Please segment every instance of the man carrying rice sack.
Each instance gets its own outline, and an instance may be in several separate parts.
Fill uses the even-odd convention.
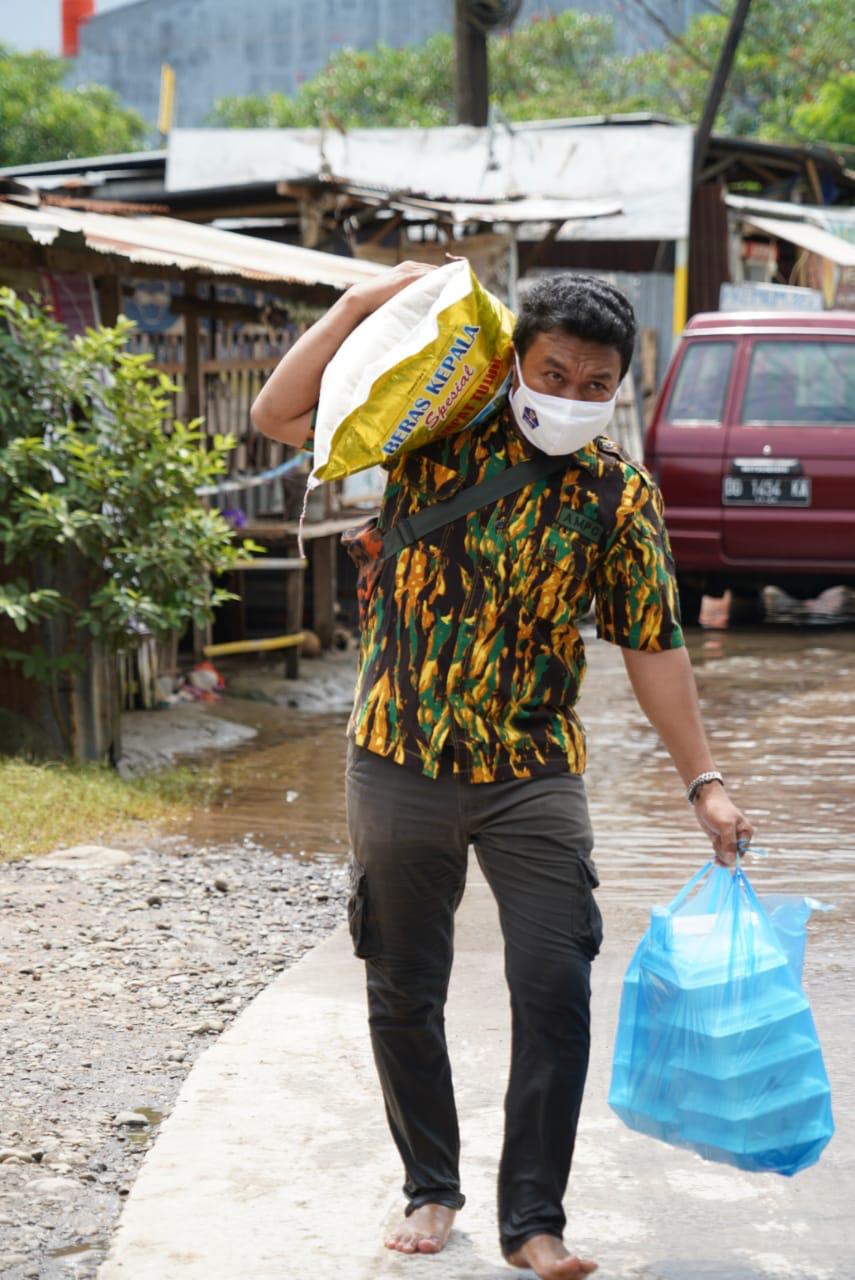
[[[590,968],[603,940],[584,783],[585,738],[574,708],[586,665],[578,625],[594,604],[598,636],[620,646],[637,700],[666,746],[719,861],[729,866],[752,837],[752,826],[729,799],[711,758],[680,624],[673,568],[658,490],[646,472],[605,437],[637,331],[631,305],[620,291],[593,277],[561,275],[540,280],[526,293],[514,330],[511,388],[492,415],[394,458],[374,540],[376,554],[363,578],[360,669],[349,734],[346,792],[353,852],[350,921],[356,954],[365,959],[372,1043],[392,1133],[406,1170],[404,1217],[385,1245],[402,1253],[439,1253],[464,1202],[459,1175],[459,1135],[442,1017],[452,959],[454,914],[463,894],[469,843],[498,902],[512,1007],[512,1056],[499,1180],[500,1243],[505,1260],[546,1280],[574,1280],[597,1269],[565,1248],[563,1206],[588,1062]],[[389,299],[416,283],[432,268],[410,262],[350,290],[286,355],[254,405],[254,422],[266,435],[300,446],[309,432],[325,369],[349,334]],[[488,502],[484,497],[504,472],[529,463],[540,475]],[[401,531],[422,529],[415,514],[450,499],[445,522],[408,542]],[[470,504],[465,491],[487,482]]]

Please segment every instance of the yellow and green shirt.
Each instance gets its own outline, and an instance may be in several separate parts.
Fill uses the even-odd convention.
[[[435,779],[443,757],[453,753],[454,771],[475,784],[561,772],[582,773],[585,762],[585,734],[574,709],[585,671],[584,645],[578,627],[594,605],[598,635],[623,647],[656,651],[683,645],[673,567],[659,492],[647,473],[604,436],[594,443],[574,454],[571,466],[449,524],[374,566],[363,578],[363,609],[359,675],[349,733],[357,744]],[[508,408],[483,426],[447,437],[397,460],[392,467],[377,529],[383,533],[400,519],[535,454],[517,433]]]

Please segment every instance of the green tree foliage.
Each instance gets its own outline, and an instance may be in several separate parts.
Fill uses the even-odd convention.
[[[695,19],[683,36],[675,35],[663,48],[626,58],[616,53],[611,20],[572,10],[490,37],[491,97],[510,120],[557,118],[645,110],[697,122],[727,28],[733,0],[708,0],[710,12]],[[851,117],[853,63],[850,0],[754,0],[716,127],[745,136],[855,142]],[[211,123],[240,127],[313,127],[325,122],[342,127],[393,125],[440,125],[454,122],[454,51],[451,36],[437,35],[421,47],[338,51],[320,74],[305,82],[295,94],[218,101]]]
[[[292,99],[281,94],[220,100],[211,119],[214,124],[232,127],[314,127],[326,122],[343,127],[398,125],[447,125],[455,120],[454,47],[451,35],[438,34],[422,45],[393,49],[382,45],[367,51],[344,49],[335,53],[325,69],[302,85]],[[608,97],[596,68],[613,51],[613,34],[610,21],[572,10],[550,19],[532,23],[490,38],[493,97],[511,119],[533,119],[545,116],[586,114],[604,109]]]
[[[134,356],[125,349],[131,322],[121,318],[115,328],[101,328],[73,338],[38,306],[26,304],[9,289],[0,289],[0,547],[5,562],[17,566],[15,581],[0,586],[0,613],[22,633],[42,620],[65,615],[69,640],[66,653],[49,657],[37,646],[33,651],[0,650],[0,659],[23,664],[25,673],[47,681],[62,667],[72,665],[85,636],[112,650],[132,650],[145,632],[161,637],[193,620],[203,624],[229,595],[212,582],[241,556],[262,550],[250,542],[237,543],[218,511],[206,509],[194,491],[221,473],[234,439],[216,436],[204,447],[199,423],[166,425],[171,387],[167,379],[149,369],[149,356]]]
[[[145,123],[136,111],[122,107],[118,96],[105,87],[96,85],[69,89],[62,84],[67,68],[63,60],[40,52],[20,54],[0,45],[0,166],[9,166],[74,157],[131,151],[143,147],[147,131]]]
[[[855,142],[855,135],[844,136],[832,87],[852,69],[851,10],[848,0],[754,0],[737,53],[716,128],[743,136],[804,140],[822,138]],[[682,120],[696,121],[700,115],[710,78],[726,34],[732,2],[719,6],[710,0],[710,8],[718,11],[696,18],[683,39],[671,41],[664,49],[622,61],[615,78],[623,109],[660,110]],[[814,118],[800,110],[821,97],[828,107],[815,120],[823,124],[823,133],[814,132]]]
[[[497,35],[490,40],[490,68],[493,79],[495,100],[509,119],[528,120],[596,114],[609,110],[611,92],[603,69],[614,55],[614,31],[610,19],[570,10],[553,18],[532,22],[519,29]]]
[[[855,71],[850,71],[833,80],[826,81],[814,99],[803,103],[795,109],[793,120],[794,128],[803,137],[814,138],[833,143],[855,145]]]
[[[218,102],[211,122],[231,127],[314,127],[328,119],[344,128],[355,125],[443,125],[450,121],[454,102],[453,73],[453,45],[450,37],[441,33],[422,46],[394,49],[381,45],[367,51],[344,49],[336,52],[325,69],[302,85],[292,99],[276,92],[264,97],[228,98]]]

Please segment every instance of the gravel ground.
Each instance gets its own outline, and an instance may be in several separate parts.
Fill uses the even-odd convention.
[[[342,919],[347,880],[342,863],[331,858],[300,861],[271,854],[248,839],[237,849],[199,848],[175,839],[137,850],[92,846],[0,865],[0,1099],[0,1274],[7,1280],[94,1276],[140,1163],[196,1057],[275,974],[297,960]]]

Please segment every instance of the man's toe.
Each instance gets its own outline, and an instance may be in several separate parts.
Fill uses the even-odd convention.
[[[598,1264],[580,1259],[575,1256],[560,1262],[556,1271],[556,1276],[564,1277],[568,1280],[580,1280],[598,1270]]]
[[[386,1247],[392,1250],[405,1253],[411,1253],[415,1251],[414,1239],[410,1236],[394,1236],[386,1239]]]

